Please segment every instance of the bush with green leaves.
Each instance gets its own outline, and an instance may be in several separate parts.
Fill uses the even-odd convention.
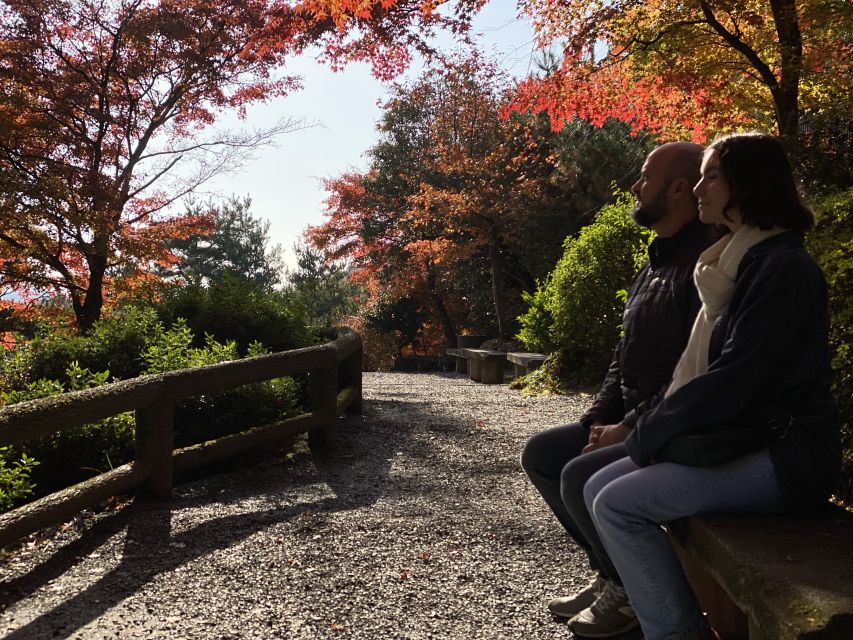
[[[180,317],[186,320],[186,326],[194,333],[196,346],[201,346],[206,335],[210,335],[220,342],[235,342],[239,355],[247,354],[249,344],[256,341],[275,352],[307,346],[315,342],[315,337],[308,327],[309,323],[305,309],[295,296],[286,292],[275,291],[226,273],[219,279],[211,282],[206,286],[199,282],[165,288],[161,302],[156,307],[159,318],[168,326],[172,326]]]
[[[130,460],[134,443],[134,422],[132,413],[124,413],[93,423],[57,432],[11,449],[13,456],[19,456],[23,459],[38,461],[38,467],[30,467],[29,474],[31,493],[39,497],[103,472]],[[105,384],[109,377],[109,371],[93,372],[81,366],[73,360],[62,374],[63,381],[40,379],[29,383],[23,388],[0,391],[0,403],[4,405],[58,395],[65,392],[87,389]]]
[[[831,321],[830,344],[833,356],[834,382],[834,392],[840,408],[845,456],[844,463],[844,480],[839,492],[839,500],[853,507],[853,188],[843,191],[830,194],[819,199],[814,206],[816,225],[808,237],[808,247],[823,269],[828,284]]]
[[[624,301],[620,295],[646,258],[651,233],[632,222],[630,213],[634,199],[627,193],[617,191],[615,202],[601,208],[593,223],[585,227],[576,236],[565,239],[563,257],[534,294],[524,296],[530,309],[519,319],[522,327],[518,335],[528,349],[547,353],[561,352],[563,365],[582,380],[600,378],[606,370],[614,346],[620,335]]]
[[[201,366],[238,359],[238,349],[235,340],[219,341],[208,332],[200,341],[185,321],[178,317],[168,329],[158,318],[154,310],[127,307],[107,316],[84,335],[62,333],[44,334],[0,355],[0,406],[98,386],[122,378]],[[0,487],[11,506],[30,494],[39,497],[126,463],[132,458],[134,447],[134,419],[130,412],[89,424],[58,432],[3,453],[0,471]],[[253,426],[269,423],[298,413],[303,395],[302,383],[292,378],[281,378],[238,388],[217,394],[188,399],[175,407],[175,445],[183,446],[242,431]],[[308,344],[311,335],[304,326],[288,332],[289,340]],[[269,354],[269,347],[254,340],[246,345],[246,356]],[[102,365],[115,365],[122,375],[117,376],[112,369]]]
[[[32,470],[39,463],[25,454],[21,454],[17,459],[11,447],[0,447],[0,514],[10,509],[17,503],[22,501],[32,494],[35,485],[30,477]]]
[[[110,310],[85,335],[64,331],[44,332],[32,339],[21,343],[17,348],[0,356],[0,389],[7,391],[24,391],[29,384],[42,380],[52,380],[66,382],[65,376],[70,363],[76,361],[81,368],[91,371],[109,371],[110,381],[135,377],[141,374],[144,368],[142,354],[153,338],[164,331],[154,309],[127,306]]]

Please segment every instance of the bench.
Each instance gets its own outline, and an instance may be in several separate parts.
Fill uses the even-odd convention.
[[[518,352],[511,352],[506,354],[507,360],[513,364],[515,377],[519,377],[530,373],[541,365],[547,358],[547,356],[539,353]]]
[[[467,372],[470,380],[490,384],[499,384],[503,382],[503,371],[506,360],[506,353],[492,350],[467,348],[455,349],[446,349],[447,354],[455,357],[456,369],[457,374]]]
[[[698,516],[682,519],[668,526],[670,536],[696,594],[711,623],[725,640],[853,640],[853,514],[836,507],[825,513],[808,516]]]
[[[456,373],[464,374],[468,374],[468,358],[464,353],[464,349],[458,348],[446,348],[446,354],[454,358]]]
[[[468,371],[470,380],[480,382],[487,384],[499,384],[503,382],[503,372],[506,361],[506,353],[504,352],[491,350],[467,348],[462,350],[468,359]]]

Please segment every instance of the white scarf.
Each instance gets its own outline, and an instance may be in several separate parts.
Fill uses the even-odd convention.
[[[777,227],[770,230],[762,230],[752,226],[743,225],[736,232],[728,234],[700,254],[694,273],[694,280],[702,305],[694,323],[687,345],[674,371],[672,382],[664,395],[668,396],[695,377],[707,371],[709,365],[708,354],[711,335],[715,322],[726,308],[733,294],[738,267],[747,250],[756,244],[785,230]]]

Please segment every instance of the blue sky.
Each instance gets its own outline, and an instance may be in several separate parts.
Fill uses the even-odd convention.
[[[325,193],[320,182],[323,177],[333,177],[351,169],[366,169],[364,153],[378,139],[375,125],[380,117],[379,105],[387,94],[383,84],[372,78],[366,65],[352,65],[336,74],[310,58],[293,60],[286,72],[302,76],[304,88],[287,97],[248,109],[246,124],[252,127],[270,126],[283,117],[319,123],[314,127],[282,135],[275,147],[260,149],[253,158],[229,175],[221,175],[207,183],[197,195],[203,199],[210,195],[217,198],[233,195],[252,197],[252,214],[270,221],[270,234],[274,243],[282,244],[288,264],[293,265],[292,246],[308,225],[321,222]],[[517,19],[514,0],[492,0],[474,22],[475,32],[481,33],[481,49],[492,56],[513,75],[524,76],[533,65],[533,39],[529,22]],[[226,126],[239,126],[237,118],[228,116],[221,121]],[[408,73],[415,74],[422,67],[416,64]],[[442,45],[452,46],[449,36]]]

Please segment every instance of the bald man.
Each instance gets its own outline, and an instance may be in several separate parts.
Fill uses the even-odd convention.
[[[697,203],[691,190],[698,181],[703,147],[680,141],[659,146],[646,158],[640,177],[631,190],[638,201],[631,215],[637,224],[653,229],[658,235],[649,248],[649,260],[636,275],[629,289],[623,321],[624,335],[616,347],[614,357],[603,384],[592,405],[579,422],[546,430],[530,438],[521,455],[522,467],[566,531],[587,554],[591,568],[598,574],[593,582],[575,595],[553,599],[548,606],[553,615],[569,619],[569,628],[579,637],[602,638],[617,636],[639,626],[616,571],[595,530],[583,498],[583,485],[597,470],[627,455],[623,443],[641,414],[655,406],[662,397],[685,345],[700,304],[692,276],[698,255],[716,239],[714,230],[698,221]]]

